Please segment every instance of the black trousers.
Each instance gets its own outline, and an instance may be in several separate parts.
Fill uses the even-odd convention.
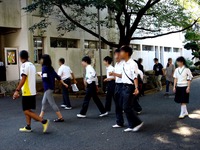
[[[115,99],[114,97],[115,105],[116,121],[116,122],[119,126],[123,126],[124,125],[123,112],[123,105],[122,92],[123,84],[117,83],[116,82],[115,91]]]
[[[133,128],[137,126],[142,123],[142,122],[136,114],[133,107],[134,107],[134,102],[133,104],[134,99],[134,95],[133,94],[135,87],[132,85],[124,85],[122,89],[122,95],[123,105],[123,109],[126,115],[128,122],[128,124],[129,128]]]
[[[113,98],[114,100],[115,88],[115,82],[113,79],[112,81],[108,81],[107,84],[107,91],[105,104],[105,108],[107,112],[111,111],[112,101]]]
[[[106,113],[106,111],[102,103],[97,95],[96,86],[95,82],[91,82],[93,83],[87,85],[85,98],[84,99],[81,111],[80,110],[80,114],[85,115],[86,115],[88,109],[89,103],[91,98],[93,98],[94,101],[98,108],[101,113],[101,114]]]
[[[70,86],[71,84],[71,79],[70,78],[65,80],[64,79],[64,83],[65,83],[69,86],[67,89],[63,84],[62,86],[62,90],[63,100],[63,104],[67,106],[67,107],[71,107],[71,105],[69,97],[69,90],[68,90]]]
[[[138,94],[137,96],[133,96],[134,100],[133,98],[133,107],[136,112],[141,112],[142,110],[142,108],[140,104],[139,103],[139,98],[140,96]]]

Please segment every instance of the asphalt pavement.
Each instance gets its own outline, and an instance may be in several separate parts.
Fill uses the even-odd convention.
[[[144,123],[144,127],[140,132],[134,133],[124,133],[123,128],[113,129],[111,126],[115,124],[114,103],[113,104],[113,108],[108,117],[102,118],[98,118],[99,112],[92,100],[87,114],[87,118],[83,119],[79,119],[75,116],[80,110],[83,98],[72,98],[73,110],[66,110],[60,109],[66,122],[62,123],[54,123],[52,120],[56,118],[56,116],[52,109],[49,107],[46,113],[45,117],[51,120],[48,133],[44,134],[42,132],[42,127],[40,123],[32,121],[32,125],[33,133],[20,133],[18,128],[25,126],[25,119],[21,107],[21,99],[14,101],[9,97],[4,98],[0,98],[0,150],[184,150],[200,150],[200,98],[199,100],[200,92],[200,79],[195,79],[192,84],[190,99],[190,103],[188,106],[190,116],[183,120],[179,120],[178,118],[180,111],[180,106],[174,102],[172,95],[168,98],[163,96],[164,92],[154,93],[141,98],[140,103],[144,109],[140,116]],[[40,113],[42,94],[37,97],[37,108],[36,112]],[[55,98],[58,105],[60,105],[63,97],[56,95]],[[104,103],[105,97],[101,97],[102,102]]]

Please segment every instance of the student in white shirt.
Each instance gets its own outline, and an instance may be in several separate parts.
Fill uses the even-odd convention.
[[[115,105],[116,121],[116,124],[111,127],[115,128],[119,128],[124,126],[123,111],[122,98],[121,94],[122,96],[122,90],[123,86],[122,79],[123,63],[123,62],[120,58],[120,50],[118,49],[116,49],[114,55],[116,62],[114,70],[114,72],[112,72],[111,71],[110,76],[115,76],[115,82],[116,84],[115,89],[115,93],[114,97]]]
[[[186,61],[184,57],[178,57],[176,61],[178,66],[179,67],[175,69],[174,76],[174,87],[173,91],[175,92],[175,102],[180,103],[181,105],[181,112],[179,117],[180,119],[184,119],[187,115],[188,117],[188,113],[187,109],[186,104],[189,103],[189,97],[191,81],[193,77],[191,72],[189,68],[187,68],[187,66]]]
[[[63,108],[67,110],[73,109],[72,108],[70,101],[69,95],[69,91],[68,91],[71,84],[71,76],[75,85],[77,83],[74,75],[72,71],[69,66],[65,65],[65,60],[64,58],[60,58],[59,61],[60,68],[58,70],[58,74],[64,82],[65,83],[68,85],[68,88],[63,85],[62,86],[63,103],[61,106]]]
[[[97,94],[98,88],[98,79],[96,73],[94,69],[91,65],[91,58],[87,56],[86,56],[82,58],[82,65],[86,70],[85,79],[84,83],[86,83],[86,94],[83,103],[82,108],[79,114],[77,114],[77,117],[80,118],[85,118],[88,109],[89,103],[92,97],[99,110],[101,114],[100,113],[99,117],[103,117],[108,115],[108,114],[105,109],[99,98]]]
[[[132,48],[131,48],[128,46],[122,46],[120,50],[120,57],[124,60],[122,76],[122,81],[124,85],[123,86],[122,93],[123,109],[126,115],[128,122],[128,128],[123,131],[128,132],[135,132],[139,130],[143,125],[143,123],[136,114],[133,108],[134,106],[133,107],[134,96],[136,96],[139,94],[138,85],[138,78],[137,80],[138,74],[138,66],[136,62],[131,58],[131,56],[133,52]]]
[[[112,72],[114,72],[114,68],[111,64],[112,62],[112,58],[108,56],[106,56],[103,61],[103,62],[106,67],[106,72],[107,78],[103,81],[107,83],[107,91],[106,95],[105,108],[107,112],[110,112],[111,111],[112,99],[114,100],[115,84],[115,77],[109,74]]]

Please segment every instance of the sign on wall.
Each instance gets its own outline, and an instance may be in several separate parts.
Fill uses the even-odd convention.
[[[17,65],[17,57],[16,50],[8,50],[6,51],[7,65]]]

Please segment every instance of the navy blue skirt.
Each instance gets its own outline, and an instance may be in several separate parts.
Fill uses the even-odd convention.
[[[186,92],[187,87],[176,87],[175,99],[173,100],[177,103],[189,103],[189,93]]]

